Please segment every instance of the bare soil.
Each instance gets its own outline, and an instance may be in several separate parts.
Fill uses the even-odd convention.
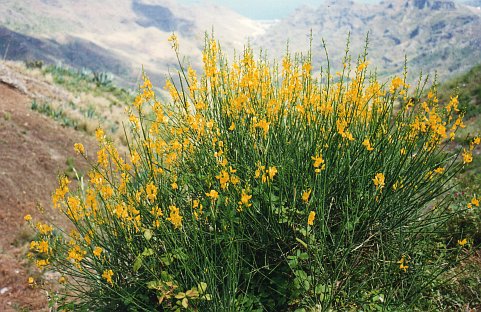
[[[47,311],[47,293],[38,287],[28,286],[28,276],[36,277],[39,281],[44,280],[48,274],[41,275],[25,257],[33,233],[23,219],[26,214],[31,214],[35,220],[45,220],[56,223],[64,222],[51,207],[50,198],[57,184],[57,175],[66,171],[68,158],[72,157],[76,166],[82,167],[82,159],[74,154],[72,145],[76,142],[83,142],[87,149],[93,150],[94,143],[92,138],[82,133],[69,128],[65,128],[47,117],[30,109],[33,97],[39,94],[39,90],[35,90],[35,85],[28,83],[12,83],[13,80],[5,79],[0,74],[0,311]]]

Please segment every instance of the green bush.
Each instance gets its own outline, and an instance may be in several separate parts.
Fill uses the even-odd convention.
[[[204,74],[199,77],[193,69],[180,63],[179,79],[166,82],[173,100],[169,103],[158,102],[147,76],[129,112],[129,157],[123,157],[100,128],[96,134],[99,146],[96,159],[92,159],[88,182],[81,179],[77,190],[70,190],[69,180],[63,176],[53,196],[54,206],[67,215],[72,223],[71,231],[39,223],[37,239],[30,246],[40,268],[50,267],[61,273],[65,297],[60,306],[76,310],[94,308],[99,311],[230,311],[393,310],[412,308],[428,289],[443,281],[438,277],[458,262],[460,252],[470,239],[444,242],[437,239],[449,220],[466,209],[451,211],[450,180],[462,167],[471,162],[476,140],[463,150],[449,152],[444,148],[462,123],[455,99],[445,106],[438,104],[435,92],[430,92],[426,102],[414,103],[410,98],[420,98],[420,87],[409,97],[409,86],[401,77],[395,77],[384,86],[368,75],[365,55],[352,67],[347,61],[342,72],[332,77],[328,70],[313,76],[310,57],[286,55],[280,64],[254,59],[252,50],[246,49],[242,57],[229,64],[213,39],[208,39],[204,53]],[[74,149],[87,158],[83,145],[77,143]],[[174,35],[170,40],[178,55],[178,45]]]

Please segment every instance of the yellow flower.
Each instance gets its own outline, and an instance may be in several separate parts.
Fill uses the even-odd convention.
[[[269,170],[268,168],[267,172],[269,176],[270,180],[273,180],[274,176],[276,175],[278,171],[276,167],[274,165],[273,167],[269,167]]]
[[[79,154],[83,154],[85,153],[85,149],[83,145],[84,144],[79,143],[75,143],[74,146],[74,151]]]
[[[102,128],[97,128],[95,132],[95,134],[97,141],[101,142],[101,140],[102,142],[105,136],[104,132]]]
[[[37,250],[41,253],[48,253],[49,251],[49,245],[48,241],[43,240],[39,242],[37,246]]]
[[[172,189],[174,189],[174,190],[178,189],[178,184],[175,182],[174,181],[171,185]]]
[[[241,200],[237,203],[240,205],[246,205],[244,206],[249,207],[253,205],[248,201],[252,198],[252,195],[248,195],[245,191],[243,188],[241,196]]]
[[[399,77],[395,77],[392,79],[391,86],[391,91],[394,91],[403,85],[404,83],[403,84],[403,79]]]
[[[463,163],[466,164],[471,163],[473,159],[472,155],[473,154],[469,151],[464,150],[462,155],[463,157]]]
[[[130,158],[133,165],[137,165],[137,164],[140,160],[140,156],[137,151],[132,151]]]
[[[213,201],[218,199],[219,195],[219,193],[217,191],[213,190],[212,189],[209,193],[205,193],[207,197],[210,197]]]
[[[29,285],[33,285],[35,282],[35,281],[33,277],[28,277],[28,283]]]
[[[27,222],[32,220],[32,218],[30,214],[28,214],[24,216],[24,220],[27,221]]]
[[[229,175],[227,171],[223,170],[216,176],[216,179],[218,179],[221,185],[222,190],[223,189],[226,189],[228,185],[229,179]]]
[[[308,218],[308,220],[307,224],[312,226],[315,218],[316,213],[314,211],[310,211]]]
[[[169,221],[173,224],[176,229],[180,227],[182,227],[182,218],[183,218],[179,213],[179,208],[175,207],[177,206],[171,205],[173,206],[169,206],[170,214],[170,216],[166,219]]]
[[[61,178],[60,179],[59,187],[58,187],[55,192],[52,196],[52,201],[54,205],[54,208],[58,208],[60,207],[60,203],[64,198],[64,197],[69,190],[68,185],[70,182],[66,176]]]
[[[393,184],[392,189],[395,191],[403,187],[403,185],[399,180],[397,181]]]
[[[302,194],[302,199],[304,203],[307,203],[309,200],[310,195],[312,191],[313,190],[309,189],[305,191]]]
[[[50,264],[48,259],[40,259],[42,260],[37,260],[36,262],[36,266],[40,269],[44,269],[44,267],[48,266]]]
[[[362,143],[363,147],[364,145],[368,151],[371,151],[375,149],[372,147],[370,142],[369,139],[366,138]]]
[[[385,186],[385,177],[383,173],[378,173],[374,176],[376,177],[372,179],[376,188],[381,189]]]
[[[464,246],[467,244],[467,239],[465,238],[461,240],[458,240],[458,244],[463,247]]]
[[[104,270],[102,274],[102,278],[103,278],[109,283],[112,285],[113,285],[112,277],[114,274],[112,270],[110,269],[108,270]]]
[[[154,182],[150,182],[146,187],[146,192],[147,198],[149,202],[153,202],[156,198],[158,188],[152,183]]]
[[[264,136],[268,133],[270,124],[270,122],[267,122],[264,118],[254,125],[257,128],[261,128],[264,132]]]
[[[86,251],[81,249],[81,247],[77,245],[74,245],[68,252],[68,256],[67,258],[72,261],[72,262],[77,264],[83,260],[86,253]]]
[[[156,206],[152,208],[150,212],[153,216],[157,217],[161,217],[163,216],[163,212],[162,209],[157,206]]]
[[[240,179],[236,176],[235,175],[231,175],[230,178],[230,182],[234,185],[238,184],[240,183]]]
[[[265,168],[265,166],[261,166],[259,163],[258,167],[255,172],[255,178],[259,178],[261,174],[261,173]]]
[[[103,251],[103,249],[102,248],[97,246],[97,247],[94,248],[93,253],[96,257],[100,257],[100,256]]]
[[[408,260],[406,260],[404,254],[401,259],[397,262],[400,264],[399,268],[405,272],[406,272],[409,267],[407,264],[408,262]]]
[[[477,207],[479,207],[480,204],[479,201],[476,196],[472,198],[471,203],[473,205]]]
[[[439,168],[434,169],[434,172],[438,174],[440,174],[444,173],[445,169],[446,168],[441,167],[437,167]]]
[[[47,235],[53,231],[53,228],[47,224],[43,224],[39,222],[39,223],[36,224],[36,227],[40,233],[40,234]]]
[[[173,49],[176,50],[177,50],[179,46],[177,37],[174,33],[170,36],[169,36],[168,40],[171,44]]]
[[[233,131],[235,128],[235,124],[233,121],[228,129],[229,131]]]
[[[313,166],[316,168],[325,169],[325,162],[322,156],[323,155],[318,155],[320,156],[312,156],[311,159],[315,161],[314,162]]]
[[[358,72],[360,72],[364,70],[368,65],[369,62],[365,61],[367,62],[364,62],[360,63],[357,69]]]
[[[479,137],[475,137],[473,140],[472,144],[475,145],[480,145],[481,143],[481,138]]]
[[[108,157],[105,149],[102,148],[97,152],[98,164],[104,167],[105,168],[107,168],[109,163],[108,161]]]

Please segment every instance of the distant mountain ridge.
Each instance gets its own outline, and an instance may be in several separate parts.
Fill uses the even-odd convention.
[[[116,58],[107,50],[94,44],[92,42],[77,38],[73,38],[63,43],[50,39],[36,38],[19,33],[0,26],[0,42],[3,42],[4,48],[2,57],[17,61],[28,60],[41,60],[50,63],[55,63],[60,61],[71,66],[83,68],[87,68],[93,71],[107,71],[115,75],[120,76],[129,75],[128,68],[122,60]]]
[[[181,45],[180,53],[197,69],[201,69],[201,53],[204,41],[204,33],[213,31],[227,53],[241,52],[248,41],[256,50],[261,48],[270,56],[280,57],[286,50],[288,41],[290,52],[305,51],[309,48],[309,32],[313,33],[312,47],[316,70],[327,63],[321,44],[321,37],[326,40],[331,64],[335,69],[340,67],[348,32],[351,34],[351,51],[354,56],[362,52],[365,38],[369,32],[368,60],[381,77],[402,72],[406,54],[410,71],[415,77],[420,70],[430,73],[437,72],[441,80],[468,69],[475,64],[481,62],[481,10],[458,2],[446,0],[401,0],[387,1],[376,4],[363,4],[348,0],[326,1],[316,8],[300,7],[285,19],[270,24],[251,20],[223,7],[212,5],[183,6],[172,0],[85,0],[80,2],[72,0],[4,0],[0,4],[0,56],[10,59],[37,58],[50,62],[59,61],[75,67],[88,67],[94,70],[109,71],[129,82],[134,82],[142,66],[161,84],[169,69],[176,65],[176,59],[166,39],[173,31],[178,35]]]
[[[354,56],[363,52],[366,34],[369,33],[368,61],[378,69],[378,73],[383,76],[402,72],[406,55],[409,70],[415,77],[420,70],[431,73],[437,70],[440,80],[466,70],[481,61],[481,11],[453,1],[405,0],[386,1],[379,4],[363,4],[347,0],[326,2],[314,10],[308,7],[300,8],[289,17],[271,28],[265,35],[256,38],[256,44],[270,47],[274,51],[285,50],[280,48],[288,39],[290,50],[306,50],[309,44],[308,35],[311,28],[314,37],[312,43],[315,60],[323,60],[315,65],[326,64],[320,38],[326,39],[331,64],[339,68],[344,53],[347,35],[351,34],[351,50]]]
[[[20,59],[24,57],[33,57],[49,62],[55,60],[76,67],[100,67],[123,78],[123,86],[129,82],[135,87],[135,77],[139,76],[142,66],[160,85],[168,72],[168,68],[176,65],[176,58],[167,39],[173,32],[177,34],[181,43],[181,53],[191,61],[194,67],[201,69],[201,53],[204,42],[204,34],[213,30],[226,50],[242,50],[248,39],[265,31],[266,26],[261,22],[251,20],[225,8],[213,5],[199,6],[183,6],[172,0],[84,0],[80,2],[72,0],[5,0],[0,2],[0,25],[9,31],[4,30],[4,35],[0,37],[0,55],[10,59]],[[98,54],[88,53],[90,60],[83,60],[80,52],[86,49],[87,45],[98,48]],[[71,57],[76,51],[69,51],[67,47],[79,45],[78,54]],[[20,37],[28,43],[19,42]],[[27,47],[33,51],[23,51]]]

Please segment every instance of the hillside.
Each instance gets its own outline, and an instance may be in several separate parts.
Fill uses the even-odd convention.
[[[479,118],[481,114],[481,64],[478,64],[465,73],[453,78],[440,86],[440,99],[445,101],[449,100],[449,94],[459,94],[459,101],[463,104],[461,108],[466,112],[465,117],[468,121],[473,121]],[[481,123],[479,128],[481,130]]]
[[[378,68],[378,74],[384,76],[402,72],[405,54],[408,59],[408,68],[413,79],[421,72],[433,74],[435,70],[441,80],[456,74],[464,72],[481,59],[481,11],[453,1],[401,0],[381,2],[380,4],[363,4],[347,0],[342,1],[328,1],[316,8],[304,7],[297,10],[289,17],[271,28],[269,32],[257,39],[258,45],[264,44],[279,55],[284,51],[282,43],[289,39],[289,48],[294,51],[302,51],[307,49],[309,44],[308,35],[311,28],[314,37],[312,44],[316,60],[323,59],[322,65],[326,64],[320,39],[325,38],[331,63],[338,68],[342,61],[346,44],[347,33],[351,34],[350,48],[355,56],[363,51],[366,35],[369,31],[369,47],[367,59]]]
[[[332,66],[337,70],[344,54],[347,35],[351,34],[351,50],[354,56],[362,52],[366,35],[369,31],[369,60],[381,77],[402,72],[406,55],[411,76],[416,77],[420,71],[432,74],[436,71],[441,80],[466,70],[481,59],[481,10],[456,1],[442,0],[399,0],[370,4],[363,4],[349,0],[337,1],[326,1],[317,7],[301,7],[281,21],[265,22],[248,19],[224,7],[204,3],[186,6],[170,0],[158,0],[84,1],[80,3],[72,0],[54,1],[29,0],[25,1],[6,0],[0,3],[0,54],[7,59],[20,60],[39,59],[49,63],[61,62],[74,67],[114,73],[123,86],[134,87],[142,67],[161,85],[169,68],[175,67],[176,59],[167,39],[173,31],[177,34],[181,43],[180,54],[200,70],[201,53],[204,42],[204,34],[213,30],[225,52],[232,55],[234,50],[241,51],[248,40],[254,48],[266,51],[269,56],[279,57],[286,49],[287,41],[291,52],[306,51],[309,46],[309,35],[312,29],[313,39],[312,48],[316,63],[314,69],[326,64],[321,39],[326,41]]]
[[[50,99],[67,95],[68,91],[37,78],[33,75],[20,72],[14,64],[0,63],[0,210],[0,231],[2,235],[0,239],[0,311],[46,311],[46,294],[38,289],[30,287],[27,282],[28,277],[38,275],[25,258],[28,248],[28,243],[32,238],[32,232],[24,225],[23,216],[28,214],[57,223],[62,221],[51,208],[50,202],[51,194],[57,183],[57,174],[68,172],[69,164],[81,171],[85,168],[85,163],[73,153],[72,147],[75,142],[83,141],[89,151],[94,151],[95,147],[94,140],[84,133],[62,125],[53,119],[31,109],[32,100],[38,99]],[[45,278],[50,281],[55,281],[57,277],[51,272],[45,272]]]
[[[130,0],[84,1],[80,2],[71,0],[57,1],[30,0],[19,2],[15,0],[9,0],[0,2],[0,26],[5,27],[0,32],[0,54],[8,59],[38,59],[49,62],[61,62],[79,68],[85,67],[94,70],[111,72],[122,78],[120,82],[125,86],[132,86],[142,67],[156,80],[162,80],[170,67],[177,63],[167,39],[173,31],[177,33],[182,43],[181,52],[192,60],[194,66],[198,67],[204,40],[204,32],[214,29],[217,38],[224,43],[226,50],[235,48],[241,51],[248,37],[262,33],[265,27],[262,23],[250,20],[230,10],[213,5],[199,6],[180,6],[175,1],[163,0],[146,1]]]
[[[465,112],[465,120],[466,128],[461,129],[458,141],[462,141],[468,136],[472,136],[481,135],[481,64],[478,64],[465,73],[457,76],[451,79],[445,83],[439,86],[439,97],[441,102],[447,103],[451,95],[458,94],[460,105],[460,109]],[[462,174],[459,180],[461,189],[469,190],[477,194],[481,194],[481,158],[478,150],[478,157],[475,157],[473,166],[468,167]],[[481,240],[481,230],[478,238]],[[481,216],[479,222],[481,226]]]

